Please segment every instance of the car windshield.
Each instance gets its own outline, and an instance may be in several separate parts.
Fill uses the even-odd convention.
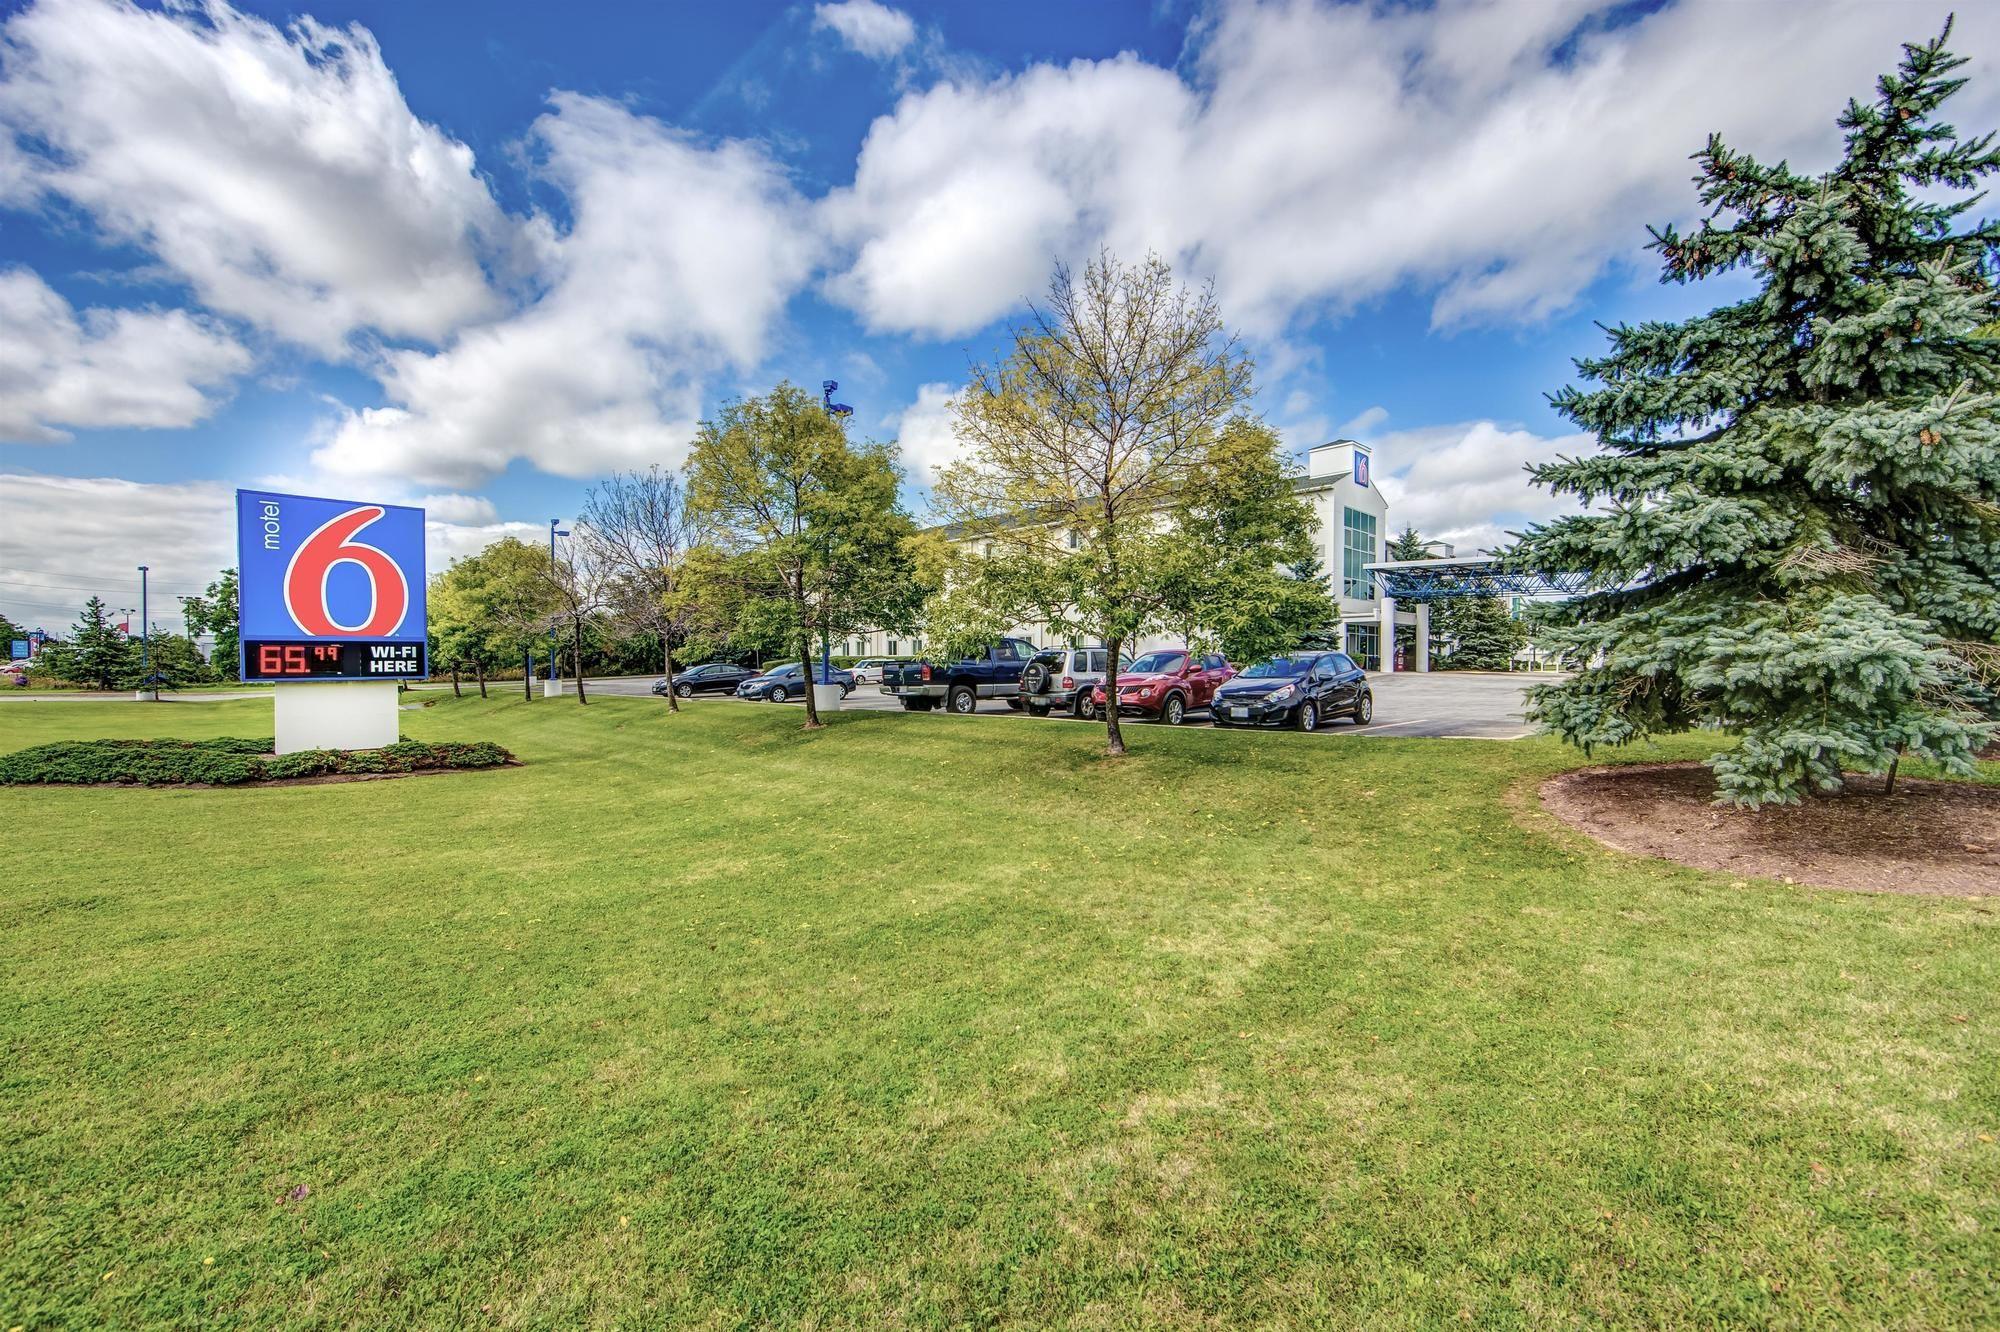
[[[1254,664],[1241,673],[1243,679],[1261,679],[1294,678],[1304,674],[1310,667],[1312,659],[1305,657],[1276,657]]]
[[[1176,652],[1152,652],[1144,655],[1135,660],[1128,669],[1134,674],[1155,673],[1174,673],[1180,670],[1185,659],[1185,654]]]

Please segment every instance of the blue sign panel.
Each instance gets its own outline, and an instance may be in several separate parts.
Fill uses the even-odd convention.
[[[237,492],[241,677],[246,680],[404,680],[426,678],[426,572],[423,510],[414,507],[243,490]]]
[[[10,645],[10,660],[20,660],[28,658],[30,654],[30,645],[27,639],[12,639]]]
[[[1356,448],[1353,457],[1353,478],[1356,485],[1362,487],[1368,487],[1370,483],[1370,453]]]

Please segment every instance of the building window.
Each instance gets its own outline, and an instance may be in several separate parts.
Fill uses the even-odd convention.
[[[1081,540],[1080,535],[1075,529],[1068,532],[1067,538],[1068,548],[1072,551],[1078,550],[1081,545]]]
[[[1365,566],[1376,561],[1377,521],[1374,515],[1349,508],[1343,508],[1343,597],[1352,600],[1373,600],[1375,596],[1373,580]]]
[[[886,655],[894,657],[899,655],[899,644],[897,640],[890,638],[887,642],[887,651]]]
[[[1381,666],[1379,625],[1372,623],[1350,623],[1345,628],[1345,643],[1347,654],[1365,670],[1379,671]]]

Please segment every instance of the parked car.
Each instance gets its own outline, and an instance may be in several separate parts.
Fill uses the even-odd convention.
[[[857,685],[862,684],[882,684],[884,668],[894,663],[892,658],[870,658],[858,661],[849,669]]]
[[[1373,702],[1366,675],[1346,654],[1337,652],[1297,652],[1254,663],[1216,693],[1211,709],[1214,726],[1291,726],[1302,731],[1313,731],[1330,718],[1349,715],[1359,726],[1372,720]]]
[[[731,693],[738,685],[760,673],[754,669],[727,663],[704,663],[677,673],[673,682],[673,691],[679,698],[688,698],[700,693]],[[668,682],[663,678],[652,687],[652,694],[663,696],[668,690]]]
[[[747,699],[761,699],[782,704],[794,698],[803,698],[805,693],[805,674],[798,663],[788,663],[743,681],[735,690],[736,697]],[[843,698],[853,690],[853,681],[848,672],[836,668],[830,671],[819,662],[814,662],[813,681],[822,684],[839,684]]]
[[[1021,639],[1001,639],[990,645],[982,656],[946,663],[924,661],[893,663],[884,668],[881,691],[900,698],[906,711],[931,711],[942,702],[949,712],[964,714],[975,711],[979,698],[1007,699],[1017,707],[1021,673],[1038,652],[1034,645]]]
[[[1215,689],[1233,676],[1235,671],[1220,654],[1197,654],[1185,649],[1167,649],[1147,653],[1134,660],[1126,671],[1119,673],[1117,684],[1117,704],[1120,714],[1160,720],[1169,725],[1180,725],[1189,713],[1208,707]],[[1092,690],[1092,700],[1099,708],[1106,705],[1106,687],[1101,681]]]
[[[1107,651],[1102,648],[1047,649],[1035,656],[1022,672],[1019,696],[1027,711],[1034,715],[1045,716],[1054,711],[1063,710],[1085,719],[1096,716],[1096,707],[1090,691],[1103,680],[1107,662]]]

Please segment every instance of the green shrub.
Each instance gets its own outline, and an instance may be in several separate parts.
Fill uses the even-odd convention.
[[[509,751],[487,742],[433,744],[409,739],[379,750],[309,750],[273,757],[270,738],[223,738],[207,740],[99,740],[60,742],[0,755],[0,784],[230,785],[331,775],[398,773],[500,766],[513,761]]]

